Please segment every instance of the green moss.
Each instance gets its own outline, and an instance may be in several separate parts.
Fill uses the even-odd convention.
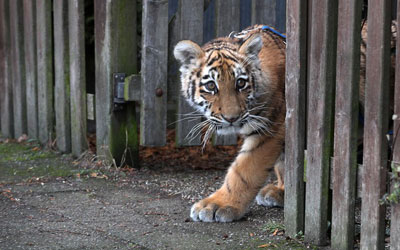
[[[37,144],[0,143],[0,183],[4,183],[22,181],[31,178],[40,177],[38,178],[47,177],[63,177],[72,176],[76,170],[72,163],[72,159],[68,156],[64,155],[59,155],[54,152],[40,149]]]
[[[49,151],[38,150],[34,150],[35,145],[18,144],[14,143],[10,143],[6,144],[0,144],[0,163],[17,162],[40,159],[51,158],[55,157],[55,154]]]

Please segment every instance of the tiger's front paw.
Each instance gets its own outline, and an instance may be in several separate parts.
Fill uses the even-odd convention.
[[[236,208],[230,204],[225,204],[221,202],[216,201],[210,198],[205,199],[200,201],[196,203],[192,206],[190,214],[191,218],[195,221],[212,222],[231,222],[235,220],[239,220],[244,214],[244,209]]]
[[[283,207],[284,205],[284,190],[272,184],[270,184],[265,187],[259,191],[258,195],[256,197],[257,204],[260,205],[268,207]]]

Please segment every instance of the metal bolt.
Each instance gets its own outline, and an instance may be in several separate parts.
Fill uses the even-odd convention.
[[[156,95],[157,97],[161,97],[163,94],[163,90],[161,88],[157,88],[156,91]]]

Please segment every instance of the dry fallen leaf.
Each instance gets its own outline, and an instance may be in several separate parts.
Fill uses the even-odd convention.
[[[18,143],[20,143],[25,141],[29,138],[28,137],[26,134],[22,134],[18,139],[18,141],[17,139]]]
[[[258,248],[265,248],[271,246],[271,244],[262,244],[264,245],[259,245]]]
[[[97,172],[94,172],[90,173],[90,176],[93,177],[97,177],[98,175],[98,173]]]

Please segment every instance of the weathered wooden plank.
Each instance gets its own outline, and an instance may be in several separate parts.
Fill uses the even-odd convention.
[[[10,13],[11,55],[11,67],[13,88],[14,126],[14,134],[17,139],[20,136],[27,133],[27,125],[26,102],[26,85],[25,66],[24,43],[24,39],[23,32],[24,34],[23,21],[23,4],[22,0],[16,0],[14,1],[10,1]]]
[[[0,108],[1,122],[0,126],[1,132],[3,136],[9,138],[14,137],[14,130],[13,107],[12,82],[11,76],[10,57],[10,34],[9,11],[9,0],[0,0],[0,87],[2,90],[0,93],[0,101],[1,103]]]
[[[251,23],[252,25],[257,24],[264,24],[272,26],[276,26],[276,8],[277,2],[280,0],[262,0],[264,1],[256,0],[252,0],[251,19]]]
[[[358,0],[354,1],[339,0],[338,15],[337,67],[336,84],[335,132],[334,149],[334,160],[332,170],[333,188],[332,211],[332,230],[331,245],[333,249],[353,249],[354,235],[354,209],[356,197],[357,155],[358,101],[358,93],[360,62],[360,49],[361,19],[362,1]]]
[[[276,8],[275,28],[279,31],[283,33],[287,32],[286,31],[286,5],[287,7],[286,1],[277,1],[276,4],[275,8]]]
[[[142,28],[143,43],[141,67],[142,82],[141,87],[141,103],[140,136],[140,141],[141,145],[150,146],[163,146],[166,142],[167,101],[167,65],[168,59],[167,55],[168,47],[168,0],[161,1],[146,1],[143,3],[142,22],[143,30]]]
[[[133,74],[135,75],[131,75],[125,78],[124,95],[125,102],[126,101],[140,101],[141,99],[141,75],[137,74]]]
[[[395,164],[395,166],[400,166],[400,49],[396,49],[396,59],[395,78],[394,101],[394,114],[393,118],[394,122],[393,131],[394,139],[392,164]],[[400,250],[400,203],[395,204],[391,204],[391,214],[390,241],[390,245],[391,249]],[[397,1],[397,23],[400,23],[400,1]],[[400,48],[400,39],[396,39],[396,48]],[[397,26],[397,30],[399,30],[399,26]],[[393,182],[391,186],[394,186]]]
[[[337,8],[337,1],[327,0],[319,1],[312,1],[312,13],[313,19],[311,25],[309,84],[308,104],[307,141],[307,168],[305,227],[305,239],[318,245],[322,245],[326,243],[328,221],[327,223],[328,209],[329,181],[330,158],[332,151],[332,140],[333,98],[335,82],[336,48]]]
[[[69,38],[70,83],[70,91],[71,105],[70,109],[71,115],[71,141],[72,153],[75,157],[81,155],[88,147],[86,136],[87,129],[86,100],[85,53],[85,30],[84,7],[84,2],[79,0],[69,0],[68,5],[68,14],[69,18],[68,22]]]
[[[113,79],[112,74],[118,72],[123,72],[128,75],[137,73],[136,35],[136,2],[129,0],[118,0],[114,1],[95,1],[95,30],[96,78],[96,123],[97,155],[105,156],[110,160],[115,159],[117,164],[127,164],[131,166],[138,167],[138,139],[136,122],[135,117],[135,103],[130,103],[124,104],[123,109],[118,111],[113,109]]]
[[[239,31],[240,27],[240,0],[216,0],[215,5],[215,23],[214,21],[216,37],[228,36],[232,31]]]
[[[203,36],[203,18],[204,0],[196,0],[190,1],[180,0],[179,3],[179,10],[178,8],[180,19],[180,40],[191,40],[199,44],[202,44]],[[176,145],[181,146],[198,145],[202,142],[200,136],[190,139],[186,137],[189,133],[193,126],[200,122],[200,118],[194,119],[184,119],[188,117],[184,115],[195,111],[193,108],[189,106],[181,95],[178,101],[178,113],[177,118],[180,122],[177,123],[176,128]]]
[[[62,152],[71,152],[71,124],[70,101],[70,77],[69,73],[70,69],[69,64],[69,53],[68,20],[68,1],[60,0],[54,0],[53,3],[54,23],[53,27],[54,37],[54,63],[55,85],[55,91],[54,96],[56,100],[54,104],[55,112],[55,121],[56,125],[55,127],[57,148]]]
[[[36,48],[36,2],[29,0],[23,0],[24,36],[25,61],[26,77],[26,81],[27,115],[27,128],[28,136],[31,138],[38,139],[38,108],[37,87]]]
[[[390,60],[390,41],[391,1],[371,0],[368,3],[368,34],[374,34],[368,36],[368,43],[366,55],[366,76],[365,99],[365,116],[364,139],[363,166],[362,200],[361,213],[361,249],[384,249],[385,224],[385,206],[378,203],[386,191],[387,142],[386,136],[387,130],[389,87],[388,89]]]
[[[228,36],[232,31],[239,31],[240,27],[240,0],[217,0],[215,4],[215,29],[216,37]],[[213,142],[214,145],[235,145],[237,141],[237,135],[214,135]]]
[[[53,54],[52,43],[53,39],[52,32],[52,0],[36,0],[36,9],[37,55],[37,67],[38,89],[38,109],[39,131],[39,141],[43,144],[45,144],[52,140],[54,135],[53,130],[54,118],[53,99]]]
[[[285,171],[285,204],[284,209],[286,233],[291,236],[296,235],[300,231],[304,232],[304,155],[305,143],[306,103],[305,99],[306,93],[307,53],[307,20],[308,14],[307,8],[308,0],[297,0],[292,2],[287,7],[287,16],[286,25],[288,30],[286,56],[286,86],[285,90],[287,115],[286,116]]]

